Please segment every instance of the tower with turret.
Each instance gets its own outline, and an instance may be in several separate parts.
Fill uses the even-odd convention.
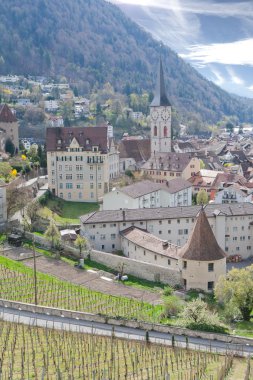
[[[151,131],[151,156],[161,153],[166,153],[171,152],[171,105],[168,99],[165,87],[164,75],[162,61],[160,57],[158,73],[157,82],[155,93],[152,103],[150,105]]]

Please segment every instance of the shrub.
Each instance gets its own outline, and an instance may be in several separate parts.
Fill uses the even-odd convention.
[[[188,303],[181,314],[182,321],[182,325],[186,327],[191,329],[198,330],[213,332],[218,332],[222,333],[227,331],[227,328],[221,322],[217,313],[210,311],[207,304],[203,300],[197,299]]]
[[[166,286],[163,291],[163,295],[165,296],[169,296],[173,294],[174,290],[173,287],[169,286]]]
[[[184,304],[182,300],[176,296],[172,295],[173,296],[165,297],[164,298],[164,310],[161,316],[163,318],[168,318],[173,316],[177,316],[182,310]]]

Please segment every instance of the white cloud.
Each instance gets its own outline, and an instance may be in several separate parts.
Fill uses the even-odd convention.
[[[181,57],[198,63],[204,65],[210,63],[217,63],[233,65],[248,65],[253,66],[253,38],[249,38],[244,40],[227,43],[222,43],[206,45],[194,45],[186,49],[190,52],[184,54],[180,54]]]
[[[253,92],[253,85],[252,85],[248,87],[249,90]]]
[[[236,74],[232,68],[228,66],[227,71],[230,76],[230,80],[235,84],[244,86],[245,84],[244,80],[243,80],[237,75]]]
[[[157,7],[170,10],[198,14],[204,14],[215,15],[223,17],[231,16],[238,17],[250,17],[253,11],[253,5],[252,1],[247,1],[241,2],[241,1],[221,3],[210,0],[200,0],[196,1],[192,0],[180,0],[176,1],[170,0],[111,0],[112,2],[117,3],[137,5],[148,7]]]
[[[213,81],[216,85],[221,86],[225,83],[225,80],[221,74],[217,69],[213,68],[211,70],[215,77],[213,80]]]

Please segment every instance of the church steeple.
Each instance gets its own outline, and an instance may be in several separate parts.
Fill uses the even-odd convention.
[[[163,68],[161,57],[160,58],[158,72],[156,89],[155,92],[154,98],[151,104],[149,105],[152,107],[156,107],[165,106],[163,107],[171,106],[166,93]]]

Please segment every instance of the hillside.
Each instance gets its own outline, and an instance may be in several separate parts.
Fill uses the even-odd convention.
[[[80,93],[88,93],[94,85],[99,86],[108,81],[112,83],[116,89],[127,93],[143,89],[153,91],[158,59],[161,50],[159,42],[155,41],[152,37],[124,15],[120,9],[113,5],[102,0],[21,0],[2,0],[0,4],[0,31],[1,35],[0,54],[0,74],[12,73],[26,75],[30,74],[35,75],[66,76],[71,82],[77,86]],[[167,80],[168,93],[172,103],[183,116],[184,120],[198,118],[206,122],[214,122],[220,119],[223,114],[238,116],[240,121],[253,122],[253,102],[245,99],[232,96],[204,78],[168,48],[163,46],[161,53],[163,57]]]

